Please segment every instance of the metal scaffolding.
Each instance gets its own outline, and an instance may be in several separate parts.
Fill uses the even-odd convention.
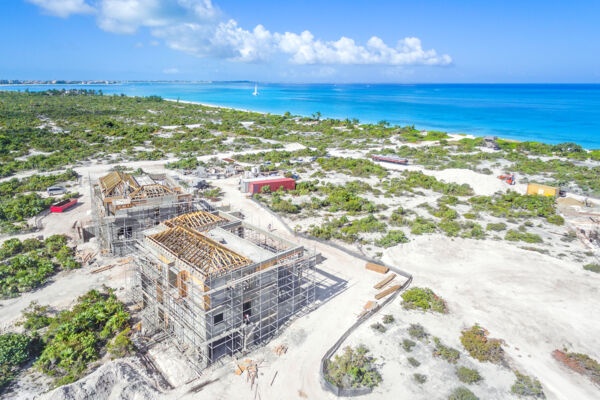
[[[238,355],[267,342],[288,321],[295,315],[310,308],[315,302],[315,269],[317,254],[224,212],[212,212],[212,217],[197,212],[167,221],[145,232],[144,238],[131,242],[130,251],[135,256],[136,276],[132,292],[135,300],[142,307],[142,326],[149,331],[161,330],[171,335],[180,350],[201,369],[226,356]]]
[[[92,201],[92,217],[94,229],[94,236],[98,238],[100,246],[106,253],[118,256],[126,255],[130,246],[142,237],[142,231],[157,225],[162,221],[176,217],[183,214],[198,210],[212,210],[211,206],[203,200],[197,199],[179,187],[174,181],[163,174],[145,175],[135,177],[121,172],[113,172],[99,179],[97,183],[90,185],[90,194]]]

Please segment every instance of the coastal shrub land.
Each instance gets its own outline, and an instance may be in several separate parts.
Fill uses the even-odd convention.
[[[571,226],[556,196],[525,195],[527,182],[551,185],[582,197],[600,197],[600,150],[589,150],[571,142],[554,145],[494,139],[491,147],[488,139],[390,125],[385,121],[374,124],[323,118],[317,113],[310,117],[264,114],[169,101],[156,96],[144,97],[110,96],[88,90],[0,93],[0,230],[3,235],[35,231],[35,219],[60,198],[47,196],[46,187],[58,185],[73,189],[84,167],[106,165],[113,170],[140,174],[142,166],[164,164],[171,174],[194,176],[194,170],[228,166],[233,159],[245,170],[260,167],[262,173],[283,175],[296,179],[295,190],[273,191],[266,187],[252,197],[265,215],[274,215],[299,233],[377,258],[395,257],[411,246],[434,250],[439,243],[446,245],[435,258],[415,257],[415,270],[428,262],[441,264],[454,253],[491,249],[490,254],[506,256],[510,264],[492,271],[482,296],[497,292],[499,300],[524,267],[517,257],[510,258],[513,250],[533,257],[550,257],[575,263],[586,278],[597,279],[600,263],[593,251],[582,251],[581,232]],[[488,312],[496,298],[482,298],[482,305],[458,304],[452,296],[467,296],[463,283],[441,268],[428,276],[424,267],[425,278],[388,306],[380,319],[361,326],[347,339],[349,343],[328,361],[326,380],[340,387],[384,389],[401,384],[412,396],[455,399],[545,397],[539,379],[515,368],[504,340],[492,337],[472,316],[450,327],[457,309]],[[57,386],[73,382],[86,374],[97,361],[126,356],[133,350],[130,327],[131,317],[111,288],[89,291],[68,308],[55,309],[35,302],[24,312],[20,328],[0,334],[0,392],[29,365]],[[39,290],[59,272],[81,267],[64,235],[4,240],[0,248],[0,297],[14,300],[24,293]],[[599,383],[600,369],[596,360],[583,353],[556,350],[553,356],[562,365]],[[199,195],[211,201],[232,200],[233,179],[220,187],[202,187]],[[408,160],[406,164],[377,162],[373,155],[386,155]],[[517,185],[512,186],[496,176],[516,174]],[[485,260],[481,264],[474,275],[487,273]],[[556,299],[548,297],[528,303],[553,303]],[[535,275],[544,282],[555,278]],[[575,206],[585,207],[584,199]],[[553,281],[552,288],[563,289]]]

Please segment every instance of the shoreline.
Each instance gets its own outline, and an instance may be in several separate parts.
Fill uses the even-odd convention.
[[[492,128],[473,127],[459,130],[453,130],[439,126],[433,125],[429,128],[426,122],[424,127],[415,127],[419,132],[436,131],[443,132],[450,136],[461,135],[473,138],[490,136],[494,136],[505,141],[520,143],[526,142],[539,143],[546,145],[553,146],[562,143],[567,143],[572,142],[580,146],[587,152],[600,150],[600,146],[590,143],[581,145],[577,138],[558,138],[550,142],[530,134],[524,133],[520,134],[517,130],[515,135],[509,133],[507,137]],[[187,104],[194,104],[206,107],[217,108],[228,110],[265,115],[283,115],[283,112],[271,112],[263,110],[254,110],[250,109],[191,100],[186,100],[163,97],[161,96],[164,100],[172,102],[179,102]],[[20,86],[28,87],[31,86],[42,86],[46,87],[59,86],[88,87],[92,88],[100,86],[106,86],[117,87],[130,84],[127,82],[103,84],[105,83],[84,84],[52,84],[48,83],[44,84],[0,84],[0,90],[13,91],[10,89]],[[413,125],[417,125],[409,121],[392,123],[392,125],[399,127]],[[324,115],[323,118],[329,118],[340,121],[344,119],[343,117],[328,116]],[[376,125],[377,122],[366,119],[360,124],[367,124]],[[296,116],[310,118],[311,116],[307,114],[292,114]],[[129,97],[140,97],[132,94],[125,94]],[[522,136],[522,138],[515,139],[510,136]],[[141,97],[146,97],[151,95],[146,94]],[[117,94],[110,94],[104,93],[108,96]]]
[[[166,101],[177,103],[181,103],[197,105],[213,108],[219,108],[229,110],[267,115],[282,115],[282,114],[259,111],[252,110],[219,105],[195,101],[167,98],[162,98]],[[457,141],[463,138],[475,139],[476,138],[488,136],[496,136],[497,138],[507,142],[516,143],[531,142],[540,143],[548,145],[554,145],[552,144],[540,141],[527,141],[505,138],[495,135],[478,135],[470,133],[456,133],[447,131],[443,131],[449,136],[451,141]],[[589,153],[597,149],[586,148],[582,146],[583,150]],[[419,130],[422,132],[426,132],[428,130]],[[335,120],[341,120],[337,118],[331,118]]]

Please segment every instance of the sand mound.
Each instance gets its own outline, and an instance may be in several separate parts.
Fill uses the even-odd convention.
[[[100,400],[104,399],[109,400],[151,400],[160,398],[161,394],[143,374],[139,372],[141,370],[122,360],[110,362],[102,366],[89,375],[78,381],[71,384],[60,387],[40,397],[40,399],[47,400]]]

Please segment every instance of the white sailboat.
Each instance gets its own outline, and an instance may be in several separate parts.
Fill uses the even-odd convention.
[[[257,84],[255,84],[254,93],[253,91],[252,95],[257,96],[258,94],[258,88]]]

